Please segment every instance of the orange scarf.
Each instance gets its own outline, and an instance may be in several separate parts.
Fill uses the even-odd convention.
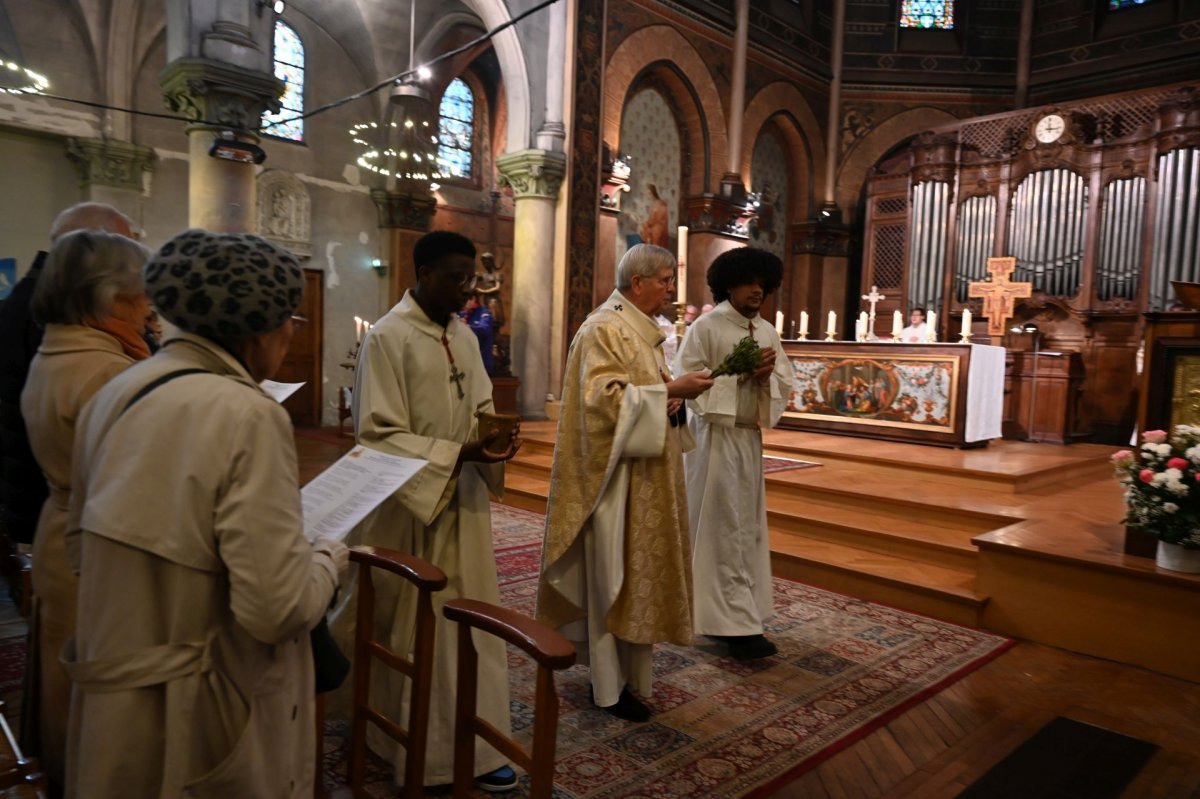
[[[143,360],[150,357],[151,353],[147,343],[142,336],[142,332],[127,322],[111,316],[103,319],[87,319],[87,326],[110,335],[119,342],[126,355],[136,361]]]

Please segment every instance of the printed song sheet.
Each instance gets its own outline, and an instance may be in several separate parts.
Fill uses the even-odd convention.
[[[267,379],[259,383],[260,387],[270,396],[281,404],[300,388],[306,384],[304,382],[296,383],[282,383]]]
[[[360,446],[356,447],[306,485],[301,491],[306,536],[311,540],[321,537],[342,540],[363,518],[420,471],[427,464],[426,460],[395,456],[379,452]]]

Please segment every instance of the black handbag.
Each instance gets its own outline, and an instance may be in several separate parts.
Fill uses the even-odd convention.
[[[319,694],[331,692],[340,687],[349,673],[351,664],[331,634],[326,618],[322,617],[318,625],[311,630],[310,635],[315,681],[315,692]]]

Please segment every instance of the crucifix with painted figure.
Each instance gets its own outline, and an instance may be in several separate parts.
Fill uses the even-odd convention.
[[[877,286],[872,285],[870,293],[862,295],[862,300],[869,302],[868,325],[866,335],[867,340],[875,340],[876,338],[874,331],[875,327],[876,313],[876,307],[878,303],[887,298],[878,292]]]
[[[1028,298],[1032,296],[1032,283],[1011,282],[1009,277],[1016,267],[1016,259],[1012,257],[994,257],[987,260],[988,281],[969,283],[969,298],[983,298],[982,314],[988,319],[987,335],[999,337],[1004,334],[1008,321],[1013,316],[1016,298]]]

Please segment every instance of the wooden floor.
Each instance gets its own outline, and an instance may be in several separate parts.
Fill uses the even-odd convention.
[[[1021,553],[1020,572],[1039,562],[1061,569],[1078,562],[1126,587],[1151,579],[1187,591],[1200,587],[1200,579],[1160,575],[1151,562],[1119,556],[1120,493],[1108,479],[1108,447],[1066,447],[1008,442],[982,450],[962,451],[794,433],[770,433],[765,442],[772,455],[823,462],[823,467],[781,472],[768,476],[775,571],[799,579],[880,600],[880,593],[894,592],[893,603],[913,610],[926,597],[935,611],[956,608],[985,623],[993,598],[981,592],[978,577],[962,577],[992,556],[985,547]],[[1006,653],[813,769],[774,795],[798,799],[898,797],[933,799],[953,797],[1046,723],[1060,715],[1154,742],[1162,748],[1122,796],[1135,799],[1200,797],[1200,683],[1025,640]],[[553,443],[553,427],[547,423],[526,423],[523,432],[529,442],[506,475],[507,502],[532,509],[543,510]],[[302,479],[309,479],[351,444],[297,438]],[[1004,553],[994,583],[1005,589]],[[1193,601],[1181,611],[1195,615],[1200,603]],[[958,589],[937,582],[960,579]]]

